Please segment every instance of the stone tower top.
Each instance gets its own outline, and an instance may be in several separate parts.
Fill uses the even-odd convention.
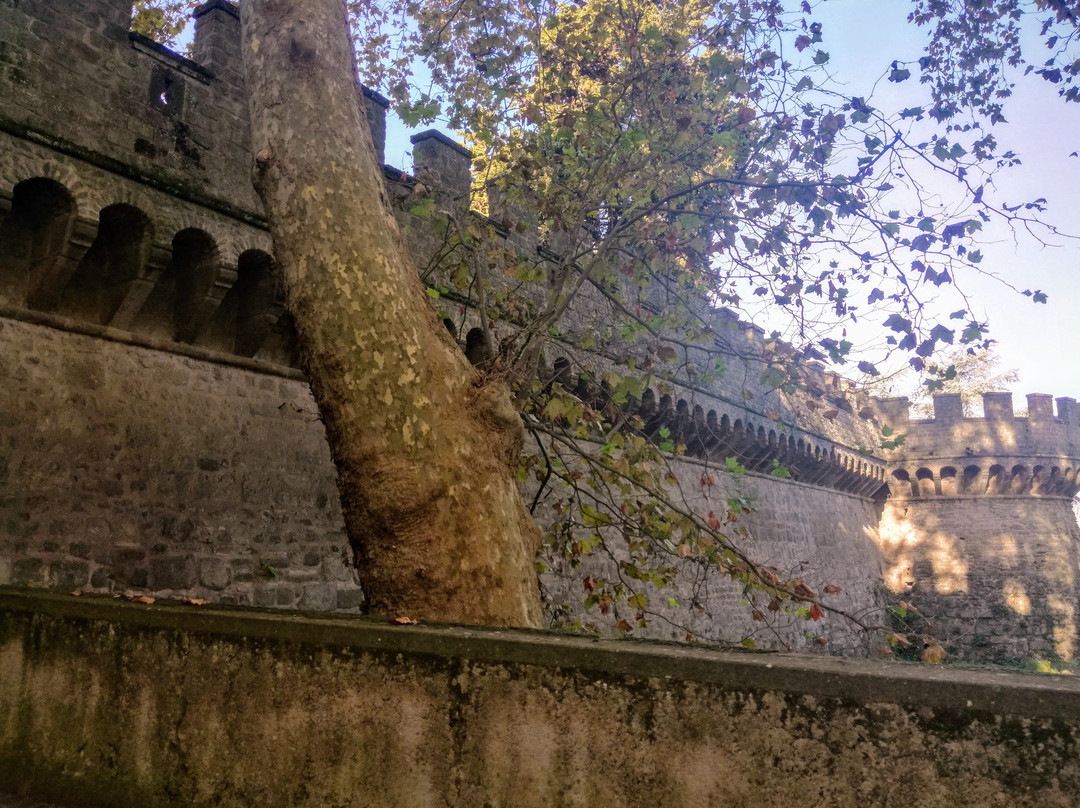
[[[877,403],[880,420],[905,437],[902,444],[888,453],[892,494],[901,497],[1001,494],[1074,497],[1078,490],[1077,470],[1080,465],[1080,410],[1075,399],[1066,397],[1054,399],[1048,394],[1027,394],[1028,415],[1015,416],[1011,392],[983,393],[984,417],[965,417],[960,394],[941,394],[933,396],[934,416],[928,419],[911,419],[908,398],[881,399]]]

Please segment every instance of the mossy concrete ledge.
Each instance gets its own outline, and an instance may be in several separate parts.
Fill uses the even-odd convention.
[[[477,806],[790,806],[913,808],[976,806],[1074,808],[1080,804],[1080,681],[1058,677],[938,668],[784,655],[727,653],[701,648],[630,642],[605,642],[543,633],[444,626],[392,626],[372,620],[202,606],[131,603],[0,587],[0,788],[78,806],[371,806]]]

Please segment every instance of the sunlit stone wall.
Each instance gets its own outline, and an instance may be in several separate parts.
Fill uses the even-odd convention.
[[[1080,600],[1080,532],[1072,509],[1080,463],[1080,416],[1072,398],[1053,399],[1047,395],[1028,395],[1028,415],[1015,417],[1010,393],[991,393],[984,396],[985,418],[964,418],[959,395],[935,395],[935,418],[920,421],[908,419],[906,400],[884,402],[885,415],[907,439],[889,458],[890,495],[876,537],[884,560],[886,586],[918,610],[913,623],[934,633],[954,654],[965,658],[1002,661],[1036,657],[1074,659],[1078,651],[1078,607]]]

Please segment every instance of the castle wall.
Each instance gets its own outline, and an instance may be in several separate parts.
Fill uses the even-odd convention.
[[[755,561],[772,568],[788,578],[801,578],[830,607],[874,625],[880,620],[882,567],[874,539],[880,508],[870,499],[753,472],[734,478],[705,462],[685,460],[672,464],[680,493],[672,499],[703,515],[712,512],[725,521],[728,497],[737,497],[750,503],[752,511],[726,527],[727,535]],[[565,604],[567,610],[556,615],[563,621],[575,620],[608,627],[623,619],[633,627],[632,635],[683,641],[687,636],[711,642],[737,642],[749,636],[759,648],[801,648],[832,653],[866,654],[868,639],[850,619],[829,610],[820,621],[809,620],[805,613],[768,610],[769,598],[744,588],[694,560],[678,558],[677,547],[674,551],[664,562],[680,567],[675,588],[648,592],[647,630],[637,629],[636,610],[618,603],[606,617],[596,609],[584,611],[584,576],[619,578],[617,565],[598,555],[587,560],[581,569],[572,573],[565,561],[544,557],[551,570],[541,578],[549,600]],[[823,593],[826,585],[840,586],[841,591],[831,595]],[[558,496],[558,490],[545,501],[548,508]],[[617,552],[620,540],[613,536],[610,545]],[[703,486],[702,476],[714,482]]]
[[[946,498],[917,501],[893,499],[886,504],[878,536],[884,563],[886,584],[918,609],[917,627],[925,624],[955,657],[975,660],[1074,659],[1080,646],[1080,533],[1068,499],[1027,497]]]
[[[362,599],[351,566],[328,448],[306,383],[299,374],[231,365],[168,351],[118,332],[112,340],[16,319],[0,318],[0,431],[0,582],[57,589],[152,593],[179,598],[201,597],[219,602],[325,610],[355,610]]]
[[[239,72],[240,51],[220,40],[238,43],[240,21],[220,3],[197,20],[195,53],[208,62],[202,65],[170,53],[144,38],[129,34],[131,0],[53,3],[36,0],[32,2],[0,5],[0,128],[10,132],[43,133],[50,141],[73,144],[163,182],[179,191],[208,197],[258,216],[262,214],[250,181],[250,137],[245,98]]]
[[[328,451],[303,379],[260,205],[250,187],[250,143],[234,6],[214,0],[198,10],[192,61],[129,33],[130,0],[28,1],[0,6],[0,352],[0,581],[70,590],[139,591],[240,603],[354,610],[362,597],[342,559],[346,550]],[[1074,654],[1078,528],[1068,509],[1080,466],[1080,411],[1073,400],[1029,396],[1029,418],[1015,418],[1005,395],[989,396],[985,419],[963,419],[957,398],[941,397],[931,422],[910,422],[898,408],[875,409],[851,384],[811,364],[799,366],[806,385],[793,393],[776,389],[764,332],[727,311],[703,307],[713,344],[687,348],[686,361],[709,368],[722,353],[727,373],[708,384],[664,379],[661,362],[648,397],[634,404],[651,434],[665,427],[686,443],[688,457],[673,463],[689,507],[705,514],[734,492],[752,497],[755,511],[743,521],[750,555],[812,586],[841,585],[825,603],[863,615],[881,605],[877,585],[882,569],[897,595],[915,602],[956,652],[985,657]],[[449,287],[439,301],[462,341],[477,322],[477,300],[430,264],[445,240],[434,221],[411,215],[416,178],[435,195],[438,206],[472,217],[497,242],[542,269],[553,256],[535,228],[511,226],[530,217],[492,194],[489,220],[469,212],[469,153],[438,132],[414,137],[414,178],[387,167],[388,191],[419,268],[433,285]],[[836,650],[853,650],[859,641],[838,616],[808,623],[799,615],[752,620],[744,593],[682,560],[677,608],[653,596],[651,636],[756,637],[761,645],[814,643],[807,630]],[[555,378],[599,410],[607,406],[596,379],[643,345],[621,339],[617,310],[603,290],[585,288],[546,347],[544,382]],[[721,471],[707,499],[698,481],[731,455],[751,471],[734,487]],[[380,153],[385,132],[385,100],[359,87]],[[881,421],[909,434],[906,445],[886,459],[877,449]],[[554,598],[581,604],[580,580],[544,580]],[[526,303],[544,298],[543,280],[516,289]],[[892,498],[875,533],[886,481]],[[790,481],[768,475],[775,462],[790,470]],[[514,324],[497,323],[498,336],[511,334]]]

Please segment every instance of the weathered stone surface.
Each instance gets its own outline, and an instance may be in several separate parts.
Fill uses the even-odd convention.
[[[389,626],[382,621],[332,619],[187,606],[144,606],[113,601],[0,590],[0,788],[69,803],[177,806],[328,805],[550,808],[555,805],[804,806],[811,808],[1071,808],[1080,802],[1080,683],[1071,678],[816,658],[803,655],[723,653],[695,646],[593,640],[540,633],[429,626]]]

